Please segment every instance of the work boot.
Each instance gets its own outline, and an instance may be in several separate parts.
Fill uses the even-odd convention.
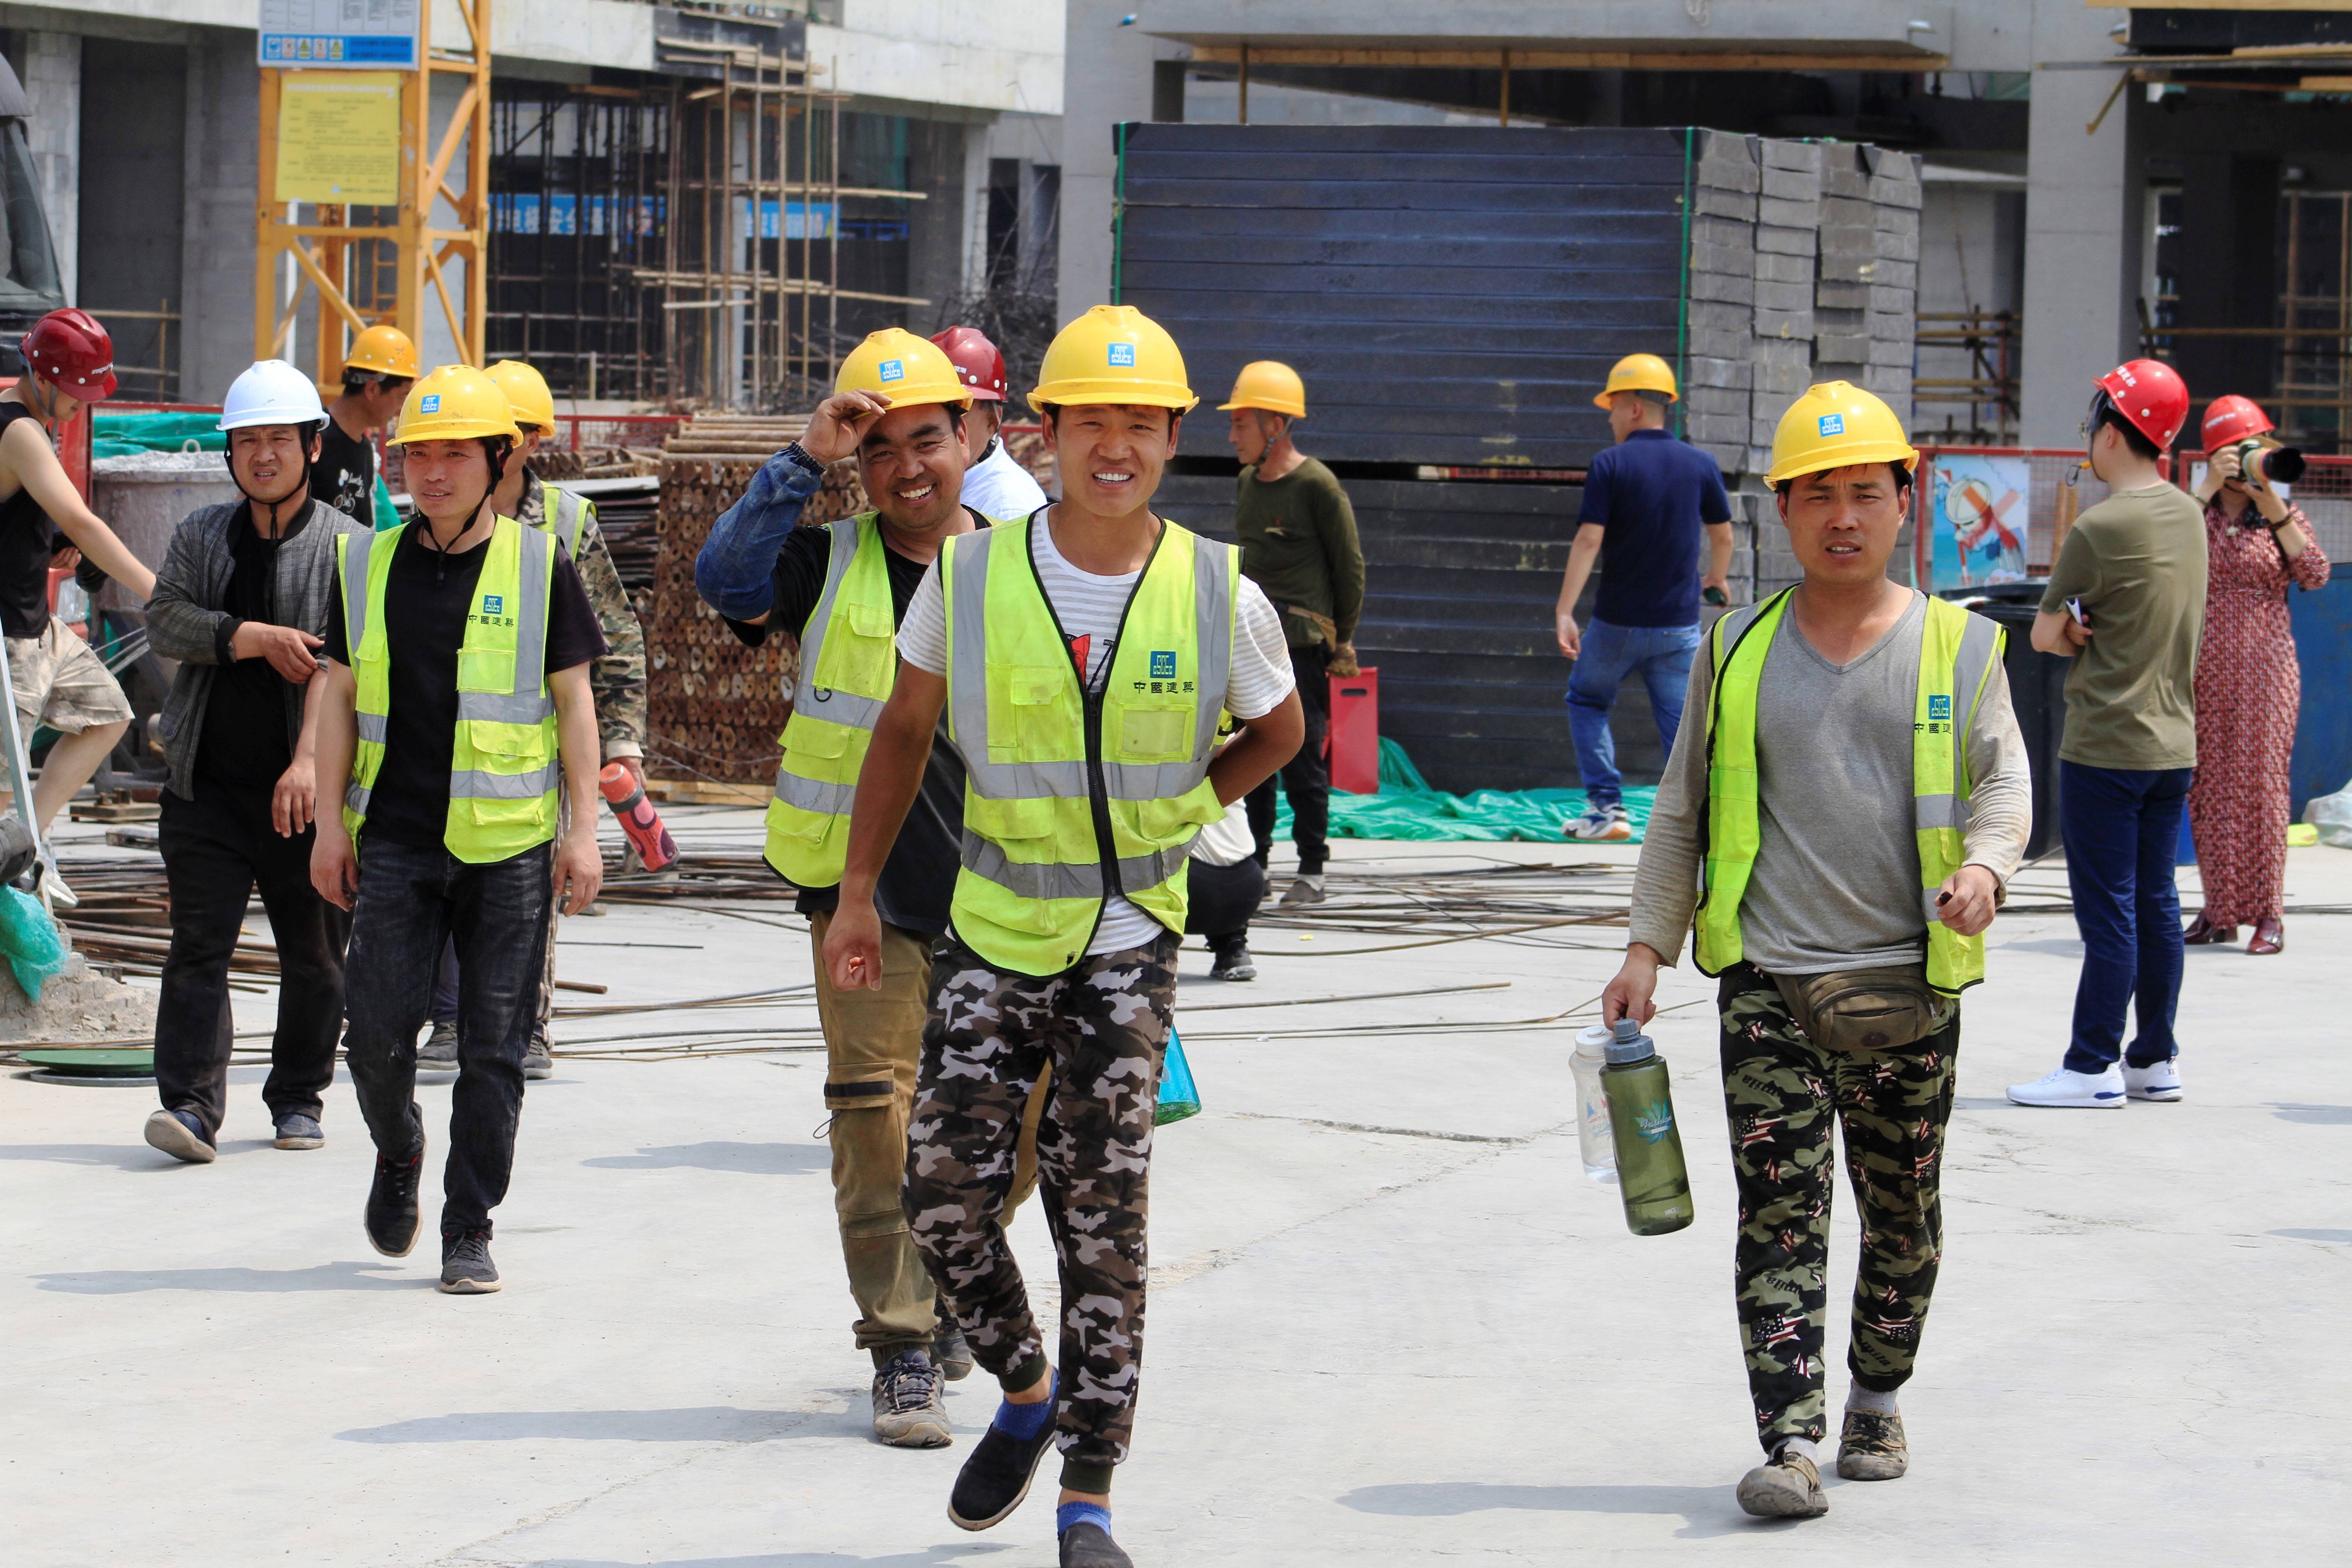
[[[951,1317],[942,1311],[929,1351],[930,1361],[947,1381],[961,1381],[970,1375],[975,1364],[972,1353],[963,1333]]]
[[[1821,1486],[1817,1465],[1811,1459],[1785,1447],[1768,1462],[1749,1471],[1737,1486],[1737,1501],[1748,1515],[1765,1518],[1812,1518],[1826,1514],[1829,1505]]]
[[[908,1349],[897,1352],[877,1369],[872,1386],[873,1429],[878,1441],[889,1447],[925,1448],[950,1446],[951,1435],[941,1395],[940,1373],[922,1349]]]
[[[435,1021],[427,1038],[417,1049],[416,1063],[418,1073],[454,1073],[458,1068],[458,1037],[455,1022]]]
[[[1132,1568],[1132,1560],[1102,1528],[1089,1521],[1074,1525],[1059,1536],[1059,1568]]]
[[[275,1147],[280,1150],[311,1150],[322,1147],[324,1142],[323,1130],[318,1119],[305,1114],[290,1112],[275,1119]]]
[[[1245,942],[1237,942],[1216,952],[1210,976],[1219,981],[1238,982],[1255,981],[1258,973]]]
[[[1593,806],[1568,825],[1564,834],[1569,839],[1583,842],[1622,842],[1630,840],[1633,835],[1628,815],[1622,805]]]
[[[413,1249],[419,1227],[418,1188],[425,1142],[421,1138],[415,1153],[403,1161],[394,1161],[378,1152],[374,1174],[364,1214],[365,1227],[372,1245],[384,1257],[404,1258]]]
[[[205,1136],[201,1121],[192,1111],[157,1110],[148,1118],[144,1131],[145,1141],[152,1146],[185,1163],[212,1163],[217,1155],[215,1142]]]
[[[1324,874],[1318,873],[1298,873],[1279,901],[1281,909],[1319,904],[1326,900]]]
[[[483,1294],[499,1291],[502,1284],[487,1246],[491,1234],[488,1227],[470,1227],[444,1232],[442,1272],[437,1289],[447,1294]]]
[[[1907,1445],[1900,1413],[1883,1413],[1850,1408],[1844,1412],[1836,1467],[1838,1475],[1849,1480],[1868,1481],[1897,1479],[1907,1471]]]
[[[543,1037],[533,1037],[528,1042],[522,1069],[525,1079],[539,1080],[551,1078],[553,1070],[551,1058],[547,1042]]]

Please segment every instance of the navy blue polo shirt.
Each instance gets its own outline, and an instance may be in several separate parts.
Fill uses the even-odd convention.
[[[1662,430],[1641,430],[1597,455],[1590,466],[1578,521],[1604,527],[1594,616],[1613,625],[1640,627],[1692,626],[1700,622],[1701,526],[1729,521],[1730,510],[1722,475],[1711,457]]]

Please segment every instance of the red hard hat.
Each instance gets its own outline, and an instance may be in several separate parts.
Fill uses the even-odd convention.
[[[69,307],[52,311],[39,320],[23,337],[19,349],[26,364],[68,395],[88,403],[111,396],[117,388],[110,336],[96,319],[81,310]]]
[[[2237,395],[2228,395],[2215,400],[2205,412],[2200,429],[2203,448],[2210,452],[2246,437],[2273,431],[2273,425],[2252,399]]]
[[[2097,379],[2097,384],[2125,417],[2160,451],[2168,450],[2186,421],[2189,406],[2189,392],[2179,373],[2160,361],[2136,358]]]
[[[958,325],[934,335],[929,341],[943,351],[975,401],[1005,401],[1008,376],[1003,356],[989,338],[976,328]]]

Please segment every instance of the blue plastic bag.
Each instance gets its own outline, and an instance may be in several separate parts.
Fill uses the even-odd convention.
[[[44,984],[64,969],[69,952],[53,920],[34,897],[12,886],[0,886],[0,956],[5,956],[17,983],[27,997],[37,1003]]]
[[[1171,1027],[1164,1059],[1155,1114],[1155,1125],[1171,1123],[1199,1114],[1202,1109],[1198,1090],[1176,1031]]]

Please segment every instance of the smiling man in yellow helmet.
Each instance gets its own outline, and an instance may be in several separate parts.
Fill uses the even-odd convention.
[[[1826,1511],[1816,1447],[1825,1436],[1823,1351],[1834,1134],[1842,1125],[1864,1232],[1838,1470],[1851,1480],[1893,1479],[1908,1467],[1895,1392],[1911,1374],[1941,1252],[1938,1166],[1954,1090],[1961,992],[1984,975],[1983,933],[2022,854],[2031,822],[2030,778],[1992,623],[1887,578],[1917,458],[1893,411],[1868,392],[1837,381],[1811,387],[1781,418],[1768,477],[1804,578],[1799,585],[1719,619],[1688,678],[1689,713],[1658,795],[1637,869],[1625,963],[1604,994],[1604,1019],[1652,1017],[1656,977],[1695,926],[1697,967],[1718,979],[1721,1062],[1740,1209],[1734,1274],[1750,1390],[1766,1460],[1739,1483],[1739,1506],[1758,1516],[1808,1517]]]
[[[841,897],[823,952],[836,988],[885,985],[893,978],[874,900],[877,880],[922,775],[940,715],[967,771],[961,851],[948,935],[936,951],[902,1198],[916,1240],[980,1362],[1006,1396],[954,1486],[949,1517],[962,1529],[988,1529],[1015,1510],[1048,1447],[1064,1453],[1057,1530],[1064,1568],[1126,1568],[1109,1532],[1109,1479],[1129,1448],[1142,1346],[1148,1176],[1158,1081],[1170,1028],[1192,840],[1295,752],[1304,730],[1284,637],[1270,602],[1239,574],[1239,552],[1155,517],[1150,505],[1193,396],[1175,342],[1133,307],[1098,306],[1063,329],[1047,351],[1031,403],[1045,419],[1066,498],[1032,518],[950,538],[910,605],[897,639],[902,665],[859,772]],[[1049,1066],[1053,1083],[1038,1142],[1043,1194],[1060,1262],[1060,1381],[1002,1227],[1015,1137],[1031,1088]],[[1240,721],[1233,742],[1216,751],[1220,715]]]

